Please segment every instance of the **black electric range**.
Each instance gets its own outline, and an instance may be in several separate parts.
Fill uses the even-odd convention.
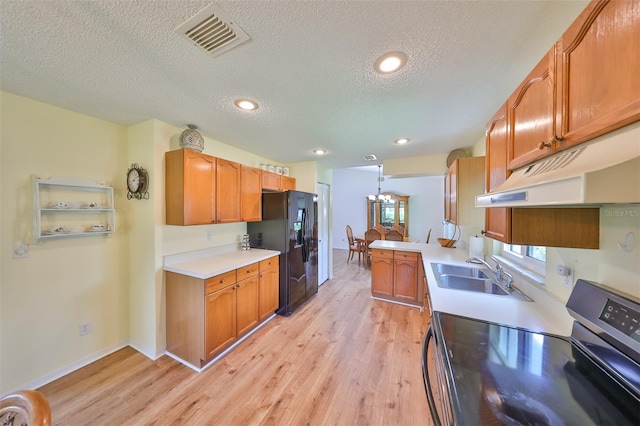
[[[566,307],[576,320],[570,339],[439,312],[435,312],[423,346],[423,372],[432,415],[436,424],[475,425],[640,425],[640,304],[609,291],[594,283],[578,280]]]

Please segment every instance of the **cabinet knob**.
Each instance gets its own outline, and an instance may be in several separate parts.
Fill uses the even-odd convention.
[[[541,150],[545,149],[546,148],[550,148],[552,146],[552,142],[547,142],[541,141],[538,146],[538,149]]]
[[[485,230],[481,230],[481,234],[485,235],[486,233],[486,231]]]

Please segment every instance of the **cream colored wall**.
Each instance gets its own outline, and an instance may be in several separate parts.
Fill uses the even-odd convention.
[[[23,387],[47,377],[53,378],[126,344],[129,336],[128,240],[126,235],[128,209],[124,189],[124,176],[127,170],[126,147],[126,129],[118,125],[0,91],[1,153],[1,185],[0,198],[2,215],[0,225],[2,237],[0,279],[1,298],[0,323],[0,394]],[[117,230],[113,236],[76,237],[32,243],[32,193],[31,174],[41,177],[60,176],[90,179],[111,184],[115,189]],[[11,259],[11,250],[14,243],[29,243],[29,256],[25,259]],[[79,337],[79,323],[91,321],[91,334]]]
[[[399,177],[405,177],[428,176],[441,175],[445,173],[447,169],[446,164],[448,153],[439,154],[391,159],[383,160],[384,176]]]

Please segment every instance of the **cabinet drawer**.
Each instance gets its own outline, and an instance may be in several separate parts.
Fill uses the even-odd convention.
[[[377,258],[382,258],[393,259],[393,251],[391,250],[377,249],[372,249],[372,257]]]
[[[237,281],[239,281],[244,280],[244,279],[258,274],[259,267],[259,263],[257,261],[256,263],[244,266],[236,270],[237,274]]]
[[[394,259],[399,260],[406,260],[417,261],[418,259],[419,253],[415,252],[395,251],[394,252]]]
[[[279,265],[279,256],[276,256],[260,261],[260,271],[264,271],[271,268],[276,267]]]
[[[210,278],[205,281],[205,294],[209,294],[233,284],[236,283],[236,271],[234,270]]]

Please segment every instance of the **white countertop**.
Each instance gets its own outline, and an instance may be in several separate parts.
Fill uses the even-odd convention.
[[[388,241],[375,241],[369,246],[373,248],[421,252],[426,273],[431,301],[431,307],[433,311],[453,314],[527,329],[538,332],[542,332],[565,336],[570,336],[573,320],[566,308],[562,303],[533,284],[514,273],[514,286],[531,298],[533,302],[520,301],[506,296],[502,296],[438,287],[431,263],[439,263],[456,264],[468,266],[483,267],[482,265],[471,265],[464,262],[468,257],[468,250],[459,248],[444,248],[438,245],[430,244],[396,242]]]
[[[190,260],[188,254],[182,255],[178,262],[174,263],[165,259],[164,270],[198,278],[205,279],[251,264],[279,255],[280,251],[257,249],[245,250],[247,251],[240,250],[230,251],[223,253],[209,255],[204,257],[198,254],[194,254]]]

